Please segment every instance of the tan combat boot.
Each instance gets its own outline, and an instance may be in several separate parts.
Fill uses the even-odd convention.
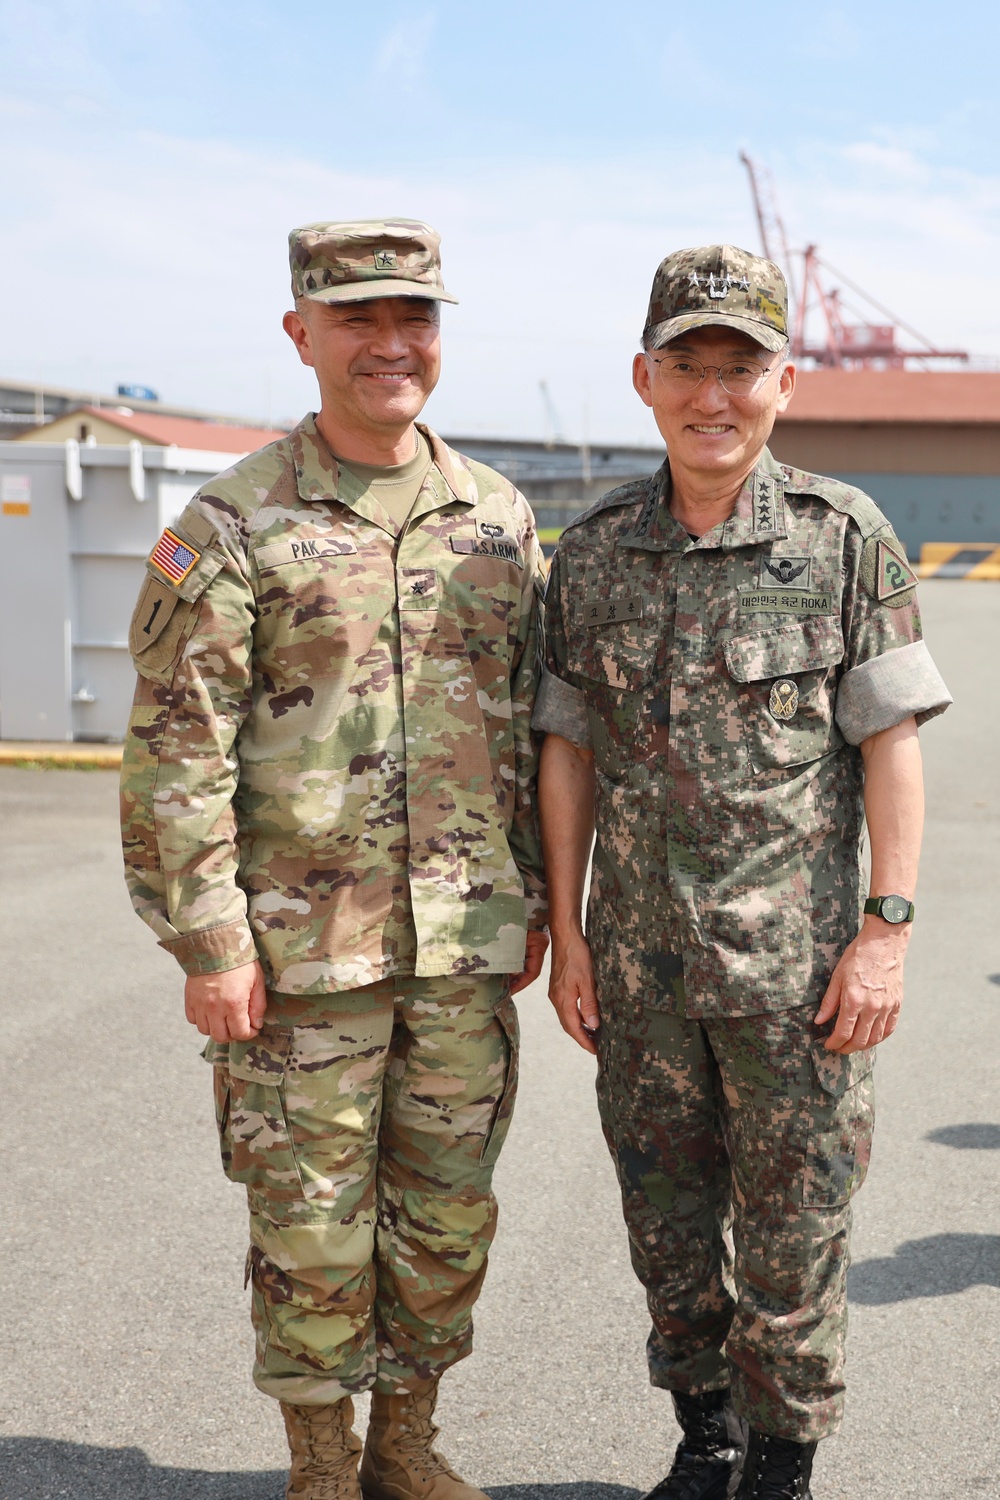
[[[335,1403],[326,1405],[297,1405],[281,1402],[291,1457],[291,1469],[285,1500],[361,1500],[357,1468],[358,1455],[362,1445],[352,1429],[354,1410],[351,1398],[344,1398]]]
[[[488,1500],[482,1491],[465,1483],[432,1447],[439,1430],[432,1420],[437,1397],[438,1381],[422,1381],[413,1391],[390,1395],[373,1390],[369,1427],[360,1472],[361,1489],[366,1500]]]

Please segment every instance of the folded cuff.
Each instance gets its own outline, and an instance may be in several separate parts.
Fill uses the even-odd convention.
[[[251,930],[245,920],[238,919],[229,923],[180,935],[171,939],[161,940],[159,945],[174,956],[188,976],[228,971],[255,960],[258,954]]]
[[[848,742],[855,745],[915,715],[918,725],[943,712],[954,701],[922,640],[889,651],[847,671],[839,686],[835,714],[837,725]]]
[[[540,732],[557,734],[583,749],[592,749],[592,741],[584,693],[545,669],[542,675],[532,717],[532,728]]]

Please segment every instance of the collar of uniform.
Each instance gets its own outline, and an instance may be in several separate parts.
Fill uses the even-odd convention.
[[[423,424],[416,424],[431,448],[432,464],[410,514],[410,521],[455,501],[472,506],[478,502],[478,490],[475,481],[462,456],[443,442],[437,434]]]
[[[648,496],[634,528],[621,539],[620,545],[656,550],[683,552],[692,547],[728,549],[786,537],[784,495],[784,476],[780,467],[765,448],[757,465],[743,486],[729,518],[694,542],[670,511],[670,473],[668,459],[648,482]]]
[[[288,439],[294,463],[298,493],[306,503],[327,503],[338,500],[352,510],[396,536],[399,530],[378,502],[370,499],[352,500],[339,495],[340,468],[317,427],[315,413],[309,413],[291,432]],[[473,505],[478,497],[475,481],[458,454],[452,450],[429,428],[418,424],[431,449],[432,464],[410,518],[427,513],[453,501]]]
[[[784,474],[766,447],[755,468],[743,486],[731,515],[723,525],[718,545],[723,548],[735,548],[787,537],[784,498]]]
[[[457,451],[452,449],[435,433],[427,426],[417,424],[430,445],[433,462],[444,478],[453,498],[470,505],[476,504],[479,497],[476,483],[466,461]]]
[[[288,439],[295,468],[297,489],[301,499],[309,503],[336,500],[339,481],[339,466],[316,427],[316,413],[309,413],[290,433]]]
[[[669,510],[670,484],[669,464],[666,459],[661,468],[646,481],[647,493],[635,525],[621,536],[619,545],[649,550],[684,551],[690,544],[690,537]]]

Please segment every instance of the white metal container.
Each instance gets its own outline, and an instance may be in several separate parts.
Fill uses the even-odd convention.
[[[0,740],[117,741],[124,737],[134,686],[134,673],[127,646],[128,627],[147,557],[165,525],[176,519],[194,492],[209,478],[236,462],[240,455],[166,447],[87,445],[69,441],[59,444],[0,442]]]

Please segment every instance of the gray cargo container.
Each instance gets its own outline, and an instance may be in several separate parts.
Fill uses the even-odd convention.
[[[172,448],[80,444],[70,441],[59,444],[0,442],[0,740],[115,741],[123,739],[133,692],[134,674],[127,646],[128,627],[147,557],[164,527],[176,518],[199,485],[237,460],[234,454]]]

